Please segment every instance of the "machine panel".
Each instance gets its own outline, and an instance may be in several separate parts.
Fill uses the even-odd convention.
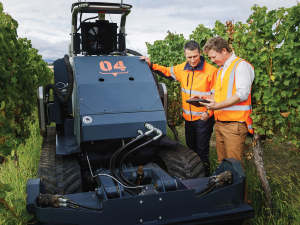
[[[156,84],[148,65],[138,57],[120,56],[92,56],[88,57],[74,57],[75,81],[74,93],[78,102],[73,102],[75,113],[75,133],[78,143],[86,141],[101,140],[124,138],[131,138],[137,136],[136,129],[143,129],[146,122],[150,122],[155,126],[162,130],[164,135],[166,134],[166,119],[164,114],[164,110]]]

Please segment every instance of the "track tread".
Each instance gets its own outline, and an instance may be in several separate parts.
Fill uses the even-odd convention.
[[[178,178],[185,179],[191,179],[195,178],[204,177],[205,176],[205,172],[203,164],[200,158],[195,152],[184,146],[179,144],[176,145],[160,146],[159,147],[157,154],[160,158],[162,158],[166,165],[168,170],[169,175],[173,176],[177,176]]]
[[[56,155],[56,131],[55,127],[49,127],[47,136],[48,137],[44,138],[37,175],[42,181],[46,188],[46,193],[51,194],[68,194],[82,192],[81,174],[80,167],[75,157],[69,156],[65,156],[61,157]]]

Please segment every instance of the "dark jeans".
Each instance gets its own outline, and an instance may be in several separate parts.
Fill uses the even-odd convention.
[[[214,118],[210,116],[209,120],[205,121],[198,119],[200,120],[192,121],[185,121],[185,131],[186,143],[188,147],[189,148],[197,153],[201,159],[204,165],[205,170],[207,177],[210,173],[209,151],[211,134],[213,133]]]

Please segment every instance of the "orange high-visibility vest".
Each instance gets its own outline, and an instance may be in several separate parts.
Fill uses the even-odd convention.
[[[249,114],[252,113],[251,96],[251,92],[248,97],[245,101],[239,103],[232,106],[217,110],[214,111],[215,119],[221,121],[243,121],[247,124],[249,132],[253,134],[253,130],[252,125],[253,122]],[[215,89],[215,95],[214,100],[219,103],[231,97],[236,93],[235,74],[236,69],[240,62],[244,60],[238,57],[229,65],[224,75],[222,82],[221,79],[222,70],[220,67],[217,74],[217,79]]]
[[[200,95],[212,95],[214,92],[213,87],[215,86],[215,82],[217,73],[217,69],[213,66],[208,63],[207,64],[205,60],[201,55],[201,62],[199,68],[192,69],[187,62],[174,66],[170,67],[166,67],[155,64],[152,65],[152,69],[158,74],[162,76],[167,79],[178,81],[181,83],[182,98],[182,102],[183,116],[187,121],[194,121],[200,119],[202,113],[208,112],[209,116],[213,116],[213,111],[206,109],[206,107],[197,107],[187,103],[186,102],[189,98],[197,94]]]

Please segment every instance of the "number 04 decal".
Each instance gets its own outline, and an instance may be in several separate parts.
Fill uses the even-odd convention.
[[[100,69],[106,72],[99,72],[102,74],[113,74],[115,76],[119,75],[117,74],[127,73],[130,71],[124,71],[126,70],[126,66],[124,66],[123,61],[118,61],[112,68],[112,64],[108,61],[102,61],[98,64],[100,65]],[[118,72],[112,71],[112,69],[116,70],[120,70],[125,72]],[[111,71],[113,72],[110,72]]]

